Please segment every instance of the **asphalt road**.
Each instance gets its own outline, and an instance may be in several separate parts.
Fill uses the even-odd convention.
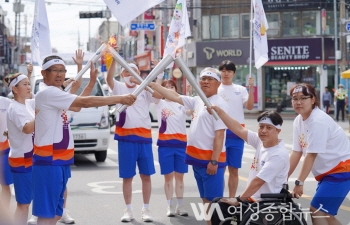
[[[108,225],[123,224],[120,220],[125,208],[122,192],[122,181],[118,176],[118,164],[117,160],[118,156],[116,149],[116,143],[113,139],[113,135],[111,134],[107,160],[102,163],[97,163],[92,155],[75,155],[75,163],[72,167],[72,177],[68,183],[68,195],[67,207],[69,214],[76,220],[76,224],[81,225]],[[154,222],[148,224],[164,225],[171,224],[207,224],[202,221],[196,221],[195,217],[195,213],[200,214],[198,207],[194,210],[191,206],[199,206],[196,203],[201,203],[191,167],[189,173],[185,175],[185,196],[184,203],[189,214],[189,217],[181,217],[177,216],[173,218],[166,217],[167,205],[163,189],[163,176],[160,175],[160,170],[158,160],[157,147],[153,144],[153,151],[155,162],[156,174],[152,176],[152,193],[150,207]],[[141,181],[138,175],[134,177],[133,188],[133,196],[132,203],[134,210],[134,215],[135,219],[129,224],[145,224],[141,219],[142,196],[141,191]],[[237,195],[240,194],[245,188],[251,163],[254,156],[254,149],[246,144],[243,159],[243,167],[240,171],[240,181]],[[300,203],[306,215],[307,214],[310,201],[310,197],[314,194],[317,184],[311,174],[307,179],[304,190],[305,196],[295,202]],[[285,119],[280,136],[285,142],[287,149],[291,151],[292,145],[292,120]],[[338,219],[345,225],[350,224],[350,194],[338,212]],[[257,124],[255,119],[246,119],[246,128],[257,131]],[[298,166],[297,170],[292,176],[289,183],[290,187],[294,187],[293,183],[297,176],[301,166]],[[157,134],[157,128],[152,128],[153,137],[155,141]],[[344,129],[348,129],[348,124],[344,122],[340,124]],[[14,209],[15,204],[13,197],[11,203],[11,208]],[[309,225],[311,223],[310,214],[307,219]],[[227,189],[225,193],[227,197]]]

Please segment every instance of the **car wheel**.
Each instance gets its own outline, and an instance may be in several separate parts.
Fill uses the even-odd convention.
[[[98,151],[93,154],[95,154],[95,158],[97,162],[104,162],[106,160],[107,154],[107,150],[103,150],[105,151]]]

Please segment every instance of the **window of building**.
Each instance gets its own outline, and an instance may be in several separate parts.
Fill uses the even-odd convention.
[[[279,14],[277,13],[267,13],[266,16],[268,23],[269,29],[267,31],[267,35],[270,37],[276,37],[280,36],[279,27],[280,29],[280,21]]]
[[[304,36],[315,35],[320,35],[321,33],[321,19],[320,14],[321,16],[321,11],[303,11],[302,14],[302,33]]]
[[[221,37],[224,38],[238,38],[239,36],[239,15],[221,15]]]
[[[332,11],[326,11],[326,24],[325,35],[334,35],[334,12]],[[339,25],[341,23],[338,23],[338,28],[337,26],[338,32],[340,31],[339,28],[340,28]],[[340,18],[339,12],[337,12],[337,18]]]
[[[202,17],[202,38],[205,39],[219,39],[220,33],[220,19],[219,15],[208,15]]]
[[[282,35],[285,36],[300,36],[300,31],[301,17],[299,12],[283,12],[282,15]]]
[[[241,14],[241,31],[242,37],[250,37],[250,14]]]

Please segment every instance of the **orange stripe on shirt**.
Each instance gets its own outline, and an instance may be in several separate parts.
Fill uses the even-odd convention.
[[[151,134],[151,130],[150,129],[140,128],[128,128],[116,127],[115,131],[115,135],[116,134],[120,136],[127,136],[134,135],[139,136],[145,138],[152,138]]]
[[[8,140],[7,138],[4,142],[0,142],[0,151],[2,151],[8,149],[10,147],[9,144]]]
[[[325,176],[332,174],[347,172],[350,172],[350,159],[348,159],[348,160],[340,162],[339,164],[332,169],[325,173],[319,175],[314,178],[318,181],[322,180]]]
[[[14,158],[10,157],[8,158],[9,162],[9,165],[12,167],[19,167],[24,166],[26,168],[30,167],[31,165],[32,167],[32,158],[22,158],[24,157]]]
[[[211,160],[212,155],[213,151],[211,150],[204,150],[197,148],[193,146],[187,146],[186,150],[186,154],[187,154],[192,157],[201,160]],[[226,152],[221,152],[219,157],[218,162],[226,162]]]
[[[53,160],[62,160],[66,161],[72,159],[74,156],[74,149],[64,149],[60,150],[54,150]]]
[[[42,157],[52,156],[53,152],[53,145],[39,146],[34,145],[34,154]]]
[[[164,140],[169,140],[174,139],[179,140],[185,142],[187,142],[187,136],[184,134],[179,133],[173,134],[167,134],[159,133],[159,135],[158,139],[162,140],[166,141]]]

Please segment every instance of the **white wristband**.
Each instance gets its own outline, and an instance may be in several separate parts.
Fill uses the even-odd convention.
[[[157,79],[163,79],[164,76],[164,72],[160,73],[157,77]]]

